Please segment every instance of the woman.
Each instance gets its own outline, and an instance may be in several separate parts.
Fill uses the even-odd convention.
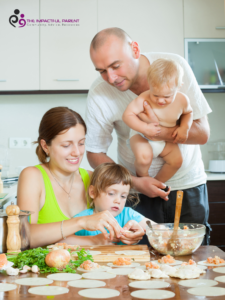
[[[112,215],[107,211],[95,214],[91,216],[75,218],[71,217],[88,208],[86,195],[86,191],[89,181],[89,176],[91,173],[79,167],[85,151],[85,142],[86,126],[81,116],[71,109],[64,107],[55,107],[46,112],[41,121],[39,129],[38,145],[36,151],[37,156],[42,164],[34,167],[29,167],[23,170],[19,178],[17,198],[20,209],[24,210],[35,211],[30,217],[31,243],[31,247],[35,247],[54,243],[82,229],[91,230],[100,230],[102,234],[92,237],[76,237],[75,242],[80,245],[103,244],[107,244],[120,239],[126,243],[131,244],[136,242],[142,238],[143,234],[141,229],[131,222],[122,229]],[[124,230],[133,230],[134,234],[126,233]],[[109,231],[110,235],[107,234],[106,227]]]

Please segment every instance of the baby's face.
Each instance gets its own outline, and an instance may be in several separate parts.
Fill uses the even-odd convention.
[[[167,85],[165,85],[161,87],[156,87],[150,86],[150,91],[149,89],[150,95],[150,97],[151,101],[159,107],[162,108],[172,103],[174,100],[176,96],[178,89],[174,84],[169,86]]]
[[[95,211],[95,212],[99,212],[107,210],[115,217],[121,213],[125,205],[127,197],[129,193],[130,187],[129,185],[124,185],[122,183],[118,184],[115,184],[108,187],[107,187],[105,191],[100,193],[100,195],[94,199]]]

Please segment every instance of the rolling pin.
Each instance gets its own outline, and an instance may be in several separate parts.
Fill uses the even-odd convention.
[[[7,252],[21,252],[21,239],[19,231],[20,220],[19,218],[20,208],[12,202],[6,209],[6,213],[8,216],[7,220],[8,230],[7,241],[6,239]]]

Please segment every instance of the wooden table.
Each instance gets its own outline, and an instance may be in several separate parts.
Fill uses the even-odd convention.
[[[80,289],[68,286],[66,282],[59,281],[55,281],[50,285],[55,285],[69,288],[69,293],[57,296],[38,296],[28,293],[29,286],[22,286],[18,285],[18,289],[7,292],[0,293],[0,300],[12,299],[15,300],[17,299],[20,300],[24,299],[28,300],[43,299],[62,299],[87,300],[90,298],[85,298],[79,295],[78,292]],[[132,298],[130,294],[133,291],[138,290],[127,285],[134,280],[129,280],[127,276],[118,275],[113,279],[105,280],[106,284],[105,288],[110,288],[118,290],[120,292],[120,296],[109,299],[116,300],[123,300],[138,299],[136,298]],[[225,296],[217,297],[198,297],[187,293],[188,288],[178,285],[180,279],[170,278],[168,279],[150,279],[153,280],[162,280],[170,283],[171,286],[165,290],[171,291],[175,293],[175,297],[169,299],[178,300],[188,300],[199,299],[212,300],[210,299],[219,300],[224,300]],[[214,246],[201,246],[193,255],[179,257],[175,258],[183,261],[187,261],[191,258],[197,262],[205,259],[210,256],[213,257],[217,255],[225,260],[225,252]],[[49,274],[42,274],[38,275],[29,273],[17,276],[8,276],[0,273],[0,282],[10,283],[14,284],[15,280],[19,278],[32,277],[45,277]],[[210,267],[206,270],[206,274],[200,276],[201,279],[214,279],[215,277],[225,275],[218,273],[212,271],[212,267]],[[156,254],[151,249],[151,260],[158,259],[160,256]],[[139,249],[140,246],[136,246],[136,248],[132,248],[128,246],[122,246],[123,248],[128,250],[133,249]],[[217,287],[225,287],[225,283],[218,283]],[[143,250],[146,247],[141,246]],[[96,248],[92,250],[97,250],[100,248]]]

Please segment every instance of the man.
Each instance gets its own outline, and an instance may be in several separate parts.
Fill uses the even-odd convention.
[[[140,203],[135,209],[147,217],[159,223],[173,223],[177,190],[184,190],[184,196],[180,222],[205,224],[207,228],[207,238],[205,242],[208,244],[210,227],[207,221],[209,213],[206,180],[199,144],[205,144],[209,136],[209,126],[206,115],[212,111],[208,105],[187,62],[178,55],[166,53],[149,53],[141,54],[139,45],[135,42],[122,30],[118,28],[109,28],[99,32],[92,40],[90,48],[90,53],[93,64],[101,76],[93,84],[89,91],[87,104],[86,121],[88,129],[86,147],[89,163],[94,168],[104,162],[112,162],[111,158],[107,156],[107,150],[112,141],[112,132],[115,128],[118,139],[118,162],[127,168],[133,176],[134,187],[140,192]],[[183,159],[183,165],[178,171],[167,183],[172,191],[164,192],[165,185],[153,178],[157,173],[164,162],[161,158],[154,159],[149,171],[150,177],[135,177],[134,156],[131,150],[127,147],[126,142],[129,136],[129,128],[123,123],[122,118],[123,113],[128,104],[141,93],[149,89],[147,78],[147,70],[151,63],[159,58],[167,58],[177,60],[184,70],[183,85],[180,91],[188,95],[193,111],[193,123],[185,145],[179,144]],[[177,142],[171,136],[176,127],[170,128],[161,127],[161,134],[156,138],[147,137],[153,140],[164,140],[170,142]],[[145,113],[140,116],[143,121],[148,121],[148,104],[145,104]],[[147,243],[145,238],[142,243]]]

